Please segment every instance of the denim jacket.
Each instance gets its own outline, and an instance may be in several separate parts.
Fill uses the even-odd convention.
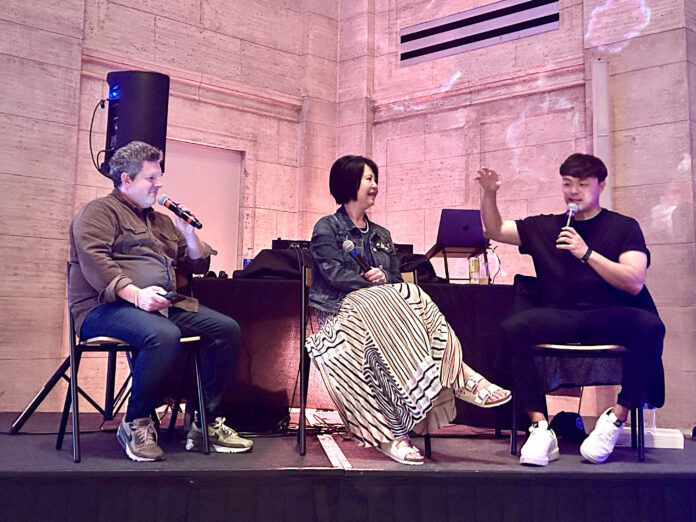
[[[316,224],[313,231],[310,247],[314,267],[309,298],[309,302],[312,307],[331,313],[337,312],[344,297],[351,291],[374,285],[360,275],[361,270],[358,264],[341,246],[346,239],[352,240],[359,252],[363,255],[363,246],[362,233],[346,213],[345,209],[342,205],[334,214],[322,217]],[[366,218],[369,224],[369,241],[376,266],[382,268],[387,278],[388,283],[401,282],[400,265],[391,236],[388,230],[370,221]]]

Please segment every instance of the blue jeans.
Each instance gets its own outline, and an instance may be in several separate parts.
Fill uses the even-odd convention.
[[[161,404],[161,389],[171,370],[181,350],[180,337],[184,336],[201,335],[202,378],[208,413],[210,420],[221,414],[220,409],[226,387],[231,379],[240,344],[240,327],[234,319],[203,306],[199,306],[199,312],[190,312],[170,306],[168,318],[157,312],[146,312],[123,300],[98,306],[87,315],[81,328],[80,337],[87,338],[101,335],[119,338],[135,348],[134,362],[132,372],[132,387],[126,415],[126,421],[149,416],[153,410]]]

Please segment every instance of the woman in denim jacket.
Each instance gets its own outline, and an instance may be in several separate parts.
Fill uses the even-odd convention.
[[[323,217],[315,224],[310,247],[314,264],[309,304],[316,309],[321,329],[307,340],[307,348],[347,429],[364,446],[374,446],[396,461],[405,464],[423,464],[423,457],[407,436],[409,432],[428,433],[451,421],[455,415],[454,396],[482,407],[494,407],[510,401],[510,392],[492,384],[462,361],[459,341],[442,314],[426,293],[415,285],[403,283],[393,242],[388,230],[370,221],[364,211],[373,206],[378,192],[378,168],[372,160],[359,156],[343,156],[333,164],[330,174],[330,191],[340,208],[332,215]]]

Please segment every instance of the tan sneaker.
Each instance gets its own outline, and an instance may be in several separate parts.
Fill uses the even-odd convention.
[[[149,417],[135,419],[130,422],[126,422],[126,416],[124,415],[117,431],[117,439],[125,451],[128,457],[135,461],[146,462],[165,460],[165,456],[163,450],[157,445],[157,432],[155,428],[153,420]]]
[[[223,417],[216,417],[215,422],[208,424],[208,433],[210,446],[212,451],[226,453],[240,453],[252,450],[253,441],[240,437],[236,431],[224,424],[226,419]],[[193,423],[186,437],[186,444],[185,448],[187,451],[202,450],[202,431]]]

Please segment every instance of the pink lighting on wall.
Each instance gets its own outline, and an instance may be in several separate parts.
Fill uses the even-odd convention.
[[[607,0],[604,4],[592,10],[585,36],[586,42],[591,46],[598,46],[602,49],[614,53],[619,52],[628,45],[630,39],[637,37],[650,24],[652,11],[646,5],[644,0]]]

